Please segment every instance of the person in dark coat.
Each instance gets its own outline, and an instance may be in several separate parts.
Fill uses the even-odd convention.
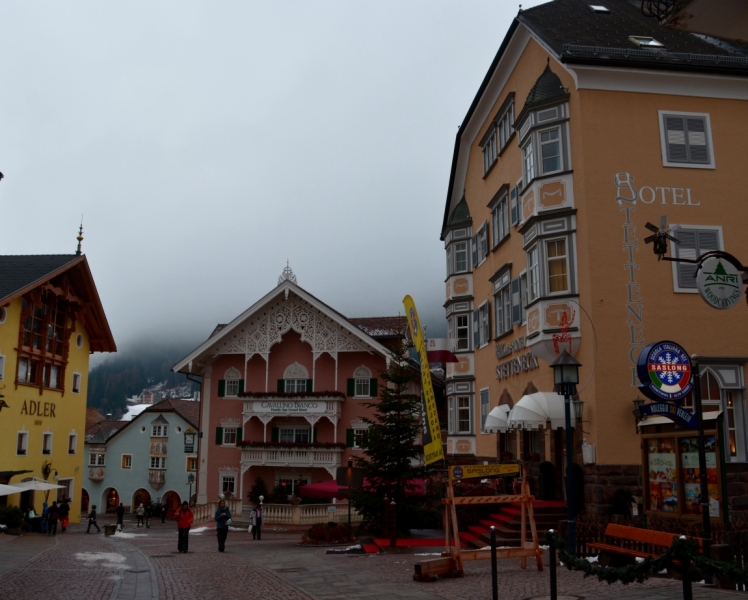
[[[215,513],[216,528],[218,540],[218,548],[219,552],[224,552],[225,548],[225,543],[229,529],[229,525],[231,520],[231,513],[224,500],[221,500]]]
[[[256,524],[253,530],[253,534],[256,530],[256,539],[261,541],[261,534],[263,519],[263,511],[262,504],[260,504],[254,509],[255,515]]]
[[[161,513],[162,523],[165,523],[165,521],[168,511],[168,507],[166,504],[162,504],[161,507]]]
[[[117,529],[121,531],[123,527],[123,522],[125,510],[123,503],[120,503],[116,510],[116,514],[117,522],[116,520]]]
[[[41,515],[40,528],[41,533],[48,533],[48,519],[49,507],[46,501],[43,504],[43,510]]]
[[[90,533],[90,529],[92,525],[96,527],[98,534],[101,530],[97,524],[97,520],[96,505],[92,505],[92,508],[88,516],[88,527],[86,533]]]
[[[58,520],[60,516],[59,508],[55,500],[49,508],[48,517],[48,535],[56,535],[57,527]]]
[[[70,509],[67,498],[63,500],[59,506],[59,514],[61,527],[61,531],[65,532],[67,527],[69,523],[69,517]]]

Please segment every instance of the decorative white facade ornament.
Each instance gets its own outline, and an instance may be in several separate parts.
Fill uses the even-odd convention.
[[[297,284],[297,279],[295,275],[287,262],[287,264],[278,280],[278,285],[281,285],[285,281],[289,281],[294,284]]]
[[[228,380],[232,380],[241,379],[241,373],[235,367],[231,367],[226,371],[224,375],[224,379]]]
[[[294,362],[285,369],[283,377],[285,379],[309,379],[307,368],[297,362]]]
[[[364,365],[360,365],[353,373],[353,378],[371,378],[372,374],[371,370]]]
[[[226,428],[237,428],[241,427],[239,419],[232,418],[220,419],[221,427]]]

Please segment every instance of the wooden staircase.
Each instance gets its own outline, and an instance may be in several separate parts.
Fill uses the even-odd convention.
[[[466,531],[460,533],[460,538],[464,545],[481,548],[490,545],[490,526],[496,526],[497,546],[519,546],[521,534],[521,513],[520,502],[500,505],[498,512],[491,514],[489,518],[481,520],[478,525],[469,525]],[[566,503],[558,501],[533,501],[533,507],[538,533],[540,539],[550,529],[557,527],[559,521],[567,518],[568,512]]]

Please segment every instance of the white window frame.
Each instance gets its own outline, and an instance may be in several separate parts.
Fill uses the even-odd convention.
[[[512,99],[510,103],[506,108],[497,121],[496,127],[499,152],[502,152],[510,140],[514,132],[513,128],[514,120],[514,102]]]
[[[546,278],[545,282],[546,286],[545,295],[552,296],[562,294],[569,294],[572,288],[571,281],[569,254],[569,238],[566,236],[548,239],[543,240],[545,250],[544,255]],[[560,257],[549,257],[548,249],[548,245],[560,241],[564,242],[565,252],[563,259],[565,263],[566,289],[553,292],[551,292],[551,285],[550,261],[562,260]]]
[[[537,132],[538,145],[539,151],[539,163],[537,171],[540,175],[547,175],[560,172],[563,170],[564,161],[563,142],[563,137],[560,125],[554,127],[546,128]],[[544,158],[543,153],[544,147],[555,143],[557,144],[558,150],[558,168],[553,170],[546,171],[544,167]],[[542,142],[542,137],[544,133],[548,133],[556,130],[558,136],[556,140],[552,140],[547,142]]]
[[[158,456],[150,456],[149,470],[166,470],[166,457]]]
[[[27,456],[28,452],[29,432],[24,430],[17,431],[16,456]],[[18,444],[21,439],[22,443]]]
[[[225,474],[221,474],[219,482],[221,487],[219,487],[220,493],[230,493],[232,497],[236,495],[236,483],[237,477],[233,474],[229,475]]]
[[[296,378],[290,379],[284,379],[284,391],[287,393],[301,393],[306,392],[306,379]],[[293,390],[289,389],[292,387],[294,388]],[[298,388],[301,387],[301,389]]]
[[[70,433],[68,437],[68,455],[73,455],[77,454],[77,439],[78,437],[76,433]]]
[[[482,143],[484,174],[485,175],[489,172],[498,159],[498,139],[497,141],[498,131],[495,123],[491,123],[487,134]]]
[[[459,351],[466,351],[470,350],[470,315],[468,313],[455,315],[455,327],[456,337],[455,348]],[[460,325],[461,319],[464,319],[464,325]],[[463,336],[461,336],[461,332],[465,332]]]
[[[42,455],[48,456],[52,454],[53,442],[53,433],[48,431],[47,432],[43,432],[42,437]],[[47,440],[49,440],[48,449],[47,447]]]
[[[482,434],[486,434],[489,433],[485,431],[485,422],[489,412],[490,412],[490,388],[486,387],[487,388],[481,388],[479,392],[480,394],[480,410],[481,422],[480,429]]]
[[[510,235],[510,227],[509,208],[508,193],[505,193],[493,209],[491,215],[491,223],[492,227],[491,236],[492,237],[491,244],[493,248]]]
[[[674,224],[670,226],[670,230],[693,230],[697,231],[712,230],[717,232],[719,250],[724,250],[724,243],[722,226],[704,225],[696,225],[688,224],[686,225]],[[699,294],[697,287],[689,288],[681,287],[679,283],[678,268],[679,263],[672,261],[673,289],[675,293],[680,293]],[[671,255],[674,258],[679,258],[678,244],[670,241]],[[677,233],[677,231],[671,231],[671,233]]]
[[[539,248],[537,243],[527,250],[526,254],[527,268],[526,266],[527,278],[527,294],[528,304],[538,299],[541,294],[539,260]]]
[[[500,336],[513,330],[512,317],[512,305],[510,272],[506,271],[502,276],[500,286],[496,291],[494,295],[494,324],[495,336]]]
[[[131,454],[122,454],[121,457],[121,469],[127,470],[131,470],[132,468],[132,463],[133,455]]]
[[[193,473],[197,472],[198,466],[198,456],[186,456],[186,472]],[[194,468],[190,468],[191,464],[194,465]]]
[[[89,451],[89,457],[88,466],[93,467],[99,467],[106,466],[106,452]]]
[[[452,273],[462,273],[470,271],[470,254],[467,240],[463,241],[453,243],[454,251],[454,263]],[[459,268],[460,261],[459,258],[460,255],[464,256],[464,268]]]
[[[528,142],[522,149],[522,160],[523,180],[525,188],[536,176],[533,146],[533,138],[531,136]]]
[[[477,266],[481,265],[487,258],[489,248],[488,231],[488,223],[485,221],[476,234],[477,248]]]
[[[454,397],[455,413],[455,434],[463,434],[467,435],[472,434],[473,429],[472,426],[472,400],[470,395],[463,395]],[[460,417],[463,411],[467,411],[467,429],[461,429],[461,423],[466,421]]]
[[[151,437],[168,437],[168,425],[158,424],[156,425],[152,425]]]
[[[225,382],[224,393],[224,397],[238,397],[240,380],[238,379],[226,379]]]
[[[705,113],[662,110],[658,110],[658,119],[660,132],[662,163],[664,167],[686,168],[707,169],[715,169],[716,165],[713,146],[712,130],[710,120],[710,113]],[[667,144],[667,132],[665,128],[665,117],[669,115],[682,117],[701,118],[705,118],[705,129],[707,140],[707,150],[709,154],[709,163],[672,162],[668,159]]]
[[[354,398],[371,398],[371,384],[370,382],[371,378],[363,378],[359,377],[355,378],[354,389]]]
[[[74,393],[79,394],[81,390],[81,382],[82,384],[81,374],[78,372],[74,372],[72,375],[72,387],[71,391]]]
[[[479,314],[478,326],[479,328],[479,347],[485,347],[491,340],[490,318],[491,308],[489,301],[486,301],[478,307]]]
[[[353,444],[352,449],[362,449],[359,443],[364,436],[368,435],[369,426],[362,426],[358,426],[353,428]]]
[[[223,430],[222,445],[227,446],[236,446],[237,440],[237,435],[238,427],[224,427]]]

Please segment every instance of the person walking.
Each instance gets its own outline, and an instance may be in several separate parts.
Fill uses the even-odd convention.
[[[47,533],[48,529],[48,520],[49,506],[46,500],[43,504],[43,510],[41,515],[40,528],[40,533]]]
[[[165,523],[165,521],[168,511],[168,507],[165,503],[161,505],[161,515],[162,523]]]
[[[61,530],[64,533],[69,523],[69,519],[70,507],[67,499],[63,499],[59,507],[59,511]]]
[[[261,541],[261,534],[263,519],[263,511],[262,504],[259,504],[254,510],[256,521],[256,526],[253,530],[253,532],[256,531],[256,539]]]
[[[145,504],[141,503],[136,510],[137,523],[137,527],[141,527],[144,523],[145,511],[144,505]]]
[[[252,534],[253,540],[257,540],[257,526],[256,513],[254,507],[249,514],[249,521],[250,523],[249,530]]]
[[[188,538],[191,525],[194,521],[194,516],[193,512],[189,507],[188,502],[184,501],[181,506],[175,513],[175,518],[177,522],[178,530],[178,551],[181,553],[188,553]]]
[[[224,500],[220,500],[218,507],[215,513],[215,517],[218,542],[218,548],[219,552],[224,552],[225,548],[225,543],[229,529],[229,526],[231,522],[231,513]]]
[[[58,519],[60,515],[58,506],[55,500],[49,508],[48,517],[48,523],[49,527],[48,531],[48,535],[56,536]]]
[[[97,520],[96,505],[92,505],[91,511],[88,516],[88,527],[86,533],[90,533],[90,530],[92,525],[96,527],[98,534],[101,530],[97,524]]]
[[[125,510],[123,503],[120,503],[116,510],[116,514],[117,522],[116,520],[117,530],[122,531],[123,526],[123,522]]]

